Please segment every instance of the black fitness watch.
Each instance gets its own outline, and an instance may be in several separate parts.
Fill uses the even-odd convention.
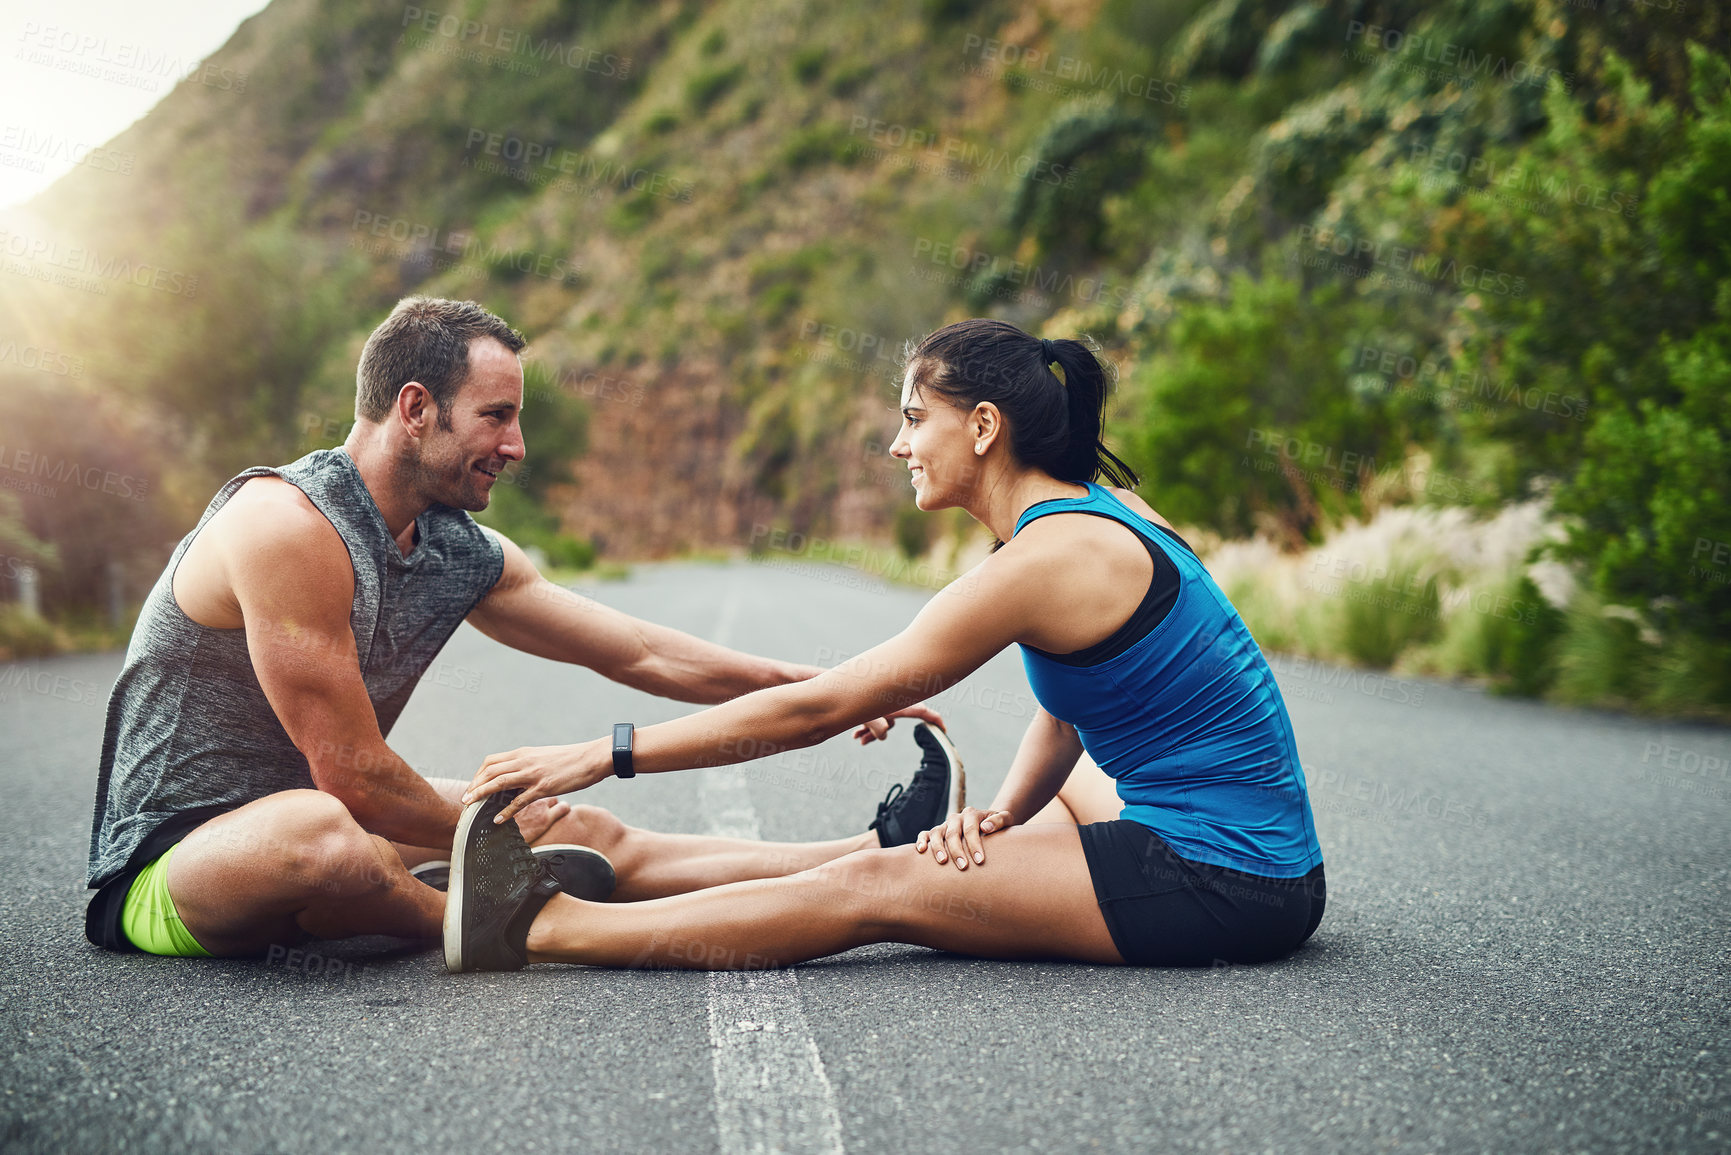
[[[628,779],[636,776],[633,762],[634,724],[627,722],[614,724],[613,731],[612,761],[615,776],[622,779]]]

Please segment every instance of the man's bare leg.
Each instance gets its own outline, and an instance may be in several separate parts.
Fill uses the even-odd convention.
[[[253,955],[273,944],[294,944],[309,936],[332,939],[371,933],[409,938],[434,938],[441,932],[445,896],[411,877],[389,841],[364,830],[334,795],[311,789],[275,793],[204,823],[182,841],[168,865],[168,891],[187,930],[213,956]]]
[[[780,843],[697,835],[670,834],[630,827],[604,808],[584,805],[567,807],[561,802],[562,812],[539,834],[528,828],[533,820],[520,822],[531,845],[574,844],[590,847],[609,857],[618,883],[610,901],[625,902],[664,897],[739,881],[785,876],[815,867],[858,850],[880,847],[874,831],[838,840],[804,843]],[[450,857],[450,849],[396,846],[406,866]],[[428,779],[441,795],[457,803],[468,783],[449,779]]]

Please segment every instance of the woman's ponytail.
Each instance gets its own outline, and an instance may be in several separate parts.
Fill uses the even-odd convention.
[[[1124,488],[1134,488],[1139,480],[1135,472],[1106,448],[1101,438],[1108,384],[1105,372],[1098,358],[1088,346],[1076,340],[1041,341],[1042,356],[1048,351],[1061,371],[1060,382],[1065,391],[1068,432],[1059,470],[1053,472],[1059,479],[1087,482],[1103,477],[1112,484]]]

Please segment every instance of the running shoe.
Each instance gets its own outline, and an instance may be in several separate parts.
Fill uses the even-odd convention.
[[[527,931],[544,904],[562,889],[551,868],[532,852],[514,821],[496,825],[492,819],[521,791],[500,791],[466,806],[458,823],[453,852],[444,921],[445,960],[448,972],[519,970],[527,963]]]
[[[965,776],[960,758],[944,731],[921,722],[914,728],[914,737],[922,752],[921,764],[909,785],[895,784],[878,807],[877,816],[867,829],[877,830],[881,846],[888,847],[912,844],[922,831],[929,830],[960,811],[965,804]]]
[[[543,844],[532,848],[533,855],[550,868],[566,894],[588,901],[603,901],[610,897],[617,883],[612,863],[604,854],[591,848],[573,844]],[[436,860],[422,863],[409,869],[411,876],[438,891],[447,892],[451,865],[449,860]]]

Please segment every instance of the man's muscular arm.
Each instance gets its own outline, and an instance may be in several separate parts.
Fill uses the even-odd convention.
[[[355,577],[348,553],[334,527],[297,490],[272,485],[257,495],[259,516],[234,519],[223,536],[218,559],[240,608],[254,671],[278,719],[309,763],[315,786],[341,800],[363,828],[398,842],[423,846],[447,846],[454,837],[459,808],[443,798],[385,743],[363,681],[350,621]]]
[[[760,658],[705,641],[685,633],[635,618],[546,581],[519,546],[495,533],[504,551],[504,569],[499,581],[466,619],[484,634],[506,645],[542,657],[585,666],[614,681],[666,698],[704,704],[720,703],[758,689],[804,680],[822,672],[819,668]]]

